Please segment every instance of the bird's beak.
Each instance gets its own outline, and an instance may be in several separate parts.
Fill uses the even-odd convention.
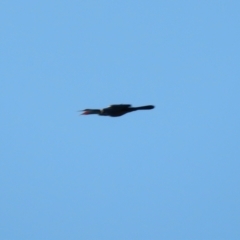
[[[88,115],[89,113],[89,111],[82,111],[84,112],[80,114],[82,115]]]

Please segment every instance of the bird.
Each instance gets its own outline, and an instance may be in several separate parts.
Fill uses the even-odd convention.
[[[120,116],[124,115],[124,114],[139,110],[150,110],[154,108],[154,106],[153,105],[149,105],[137,107],[133,107],[129,104],[113,104],[115,105],[110,105],[109,107],[101,109],[88,109],[80,110],[80,112],[84,112],[80,115],[84,115],[97,114],[101,116],[119,117]]]

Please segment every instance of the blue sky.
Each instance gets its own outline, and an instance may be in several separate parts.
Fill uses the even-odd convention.
[[[1,37],[0,108],[1,112],[0,157],[0,188],[1,192],[0,239],[7,240],[77,239],[96,240],[130,240],[134,239],[148,240],[205,240],[240,239],[240,175],[240,129],[239,125],[240,53],[240,1],[101,1],[30,1],[2,1],[0,5]],[[153,104],[157,107],[153,110],[135,112],[119,118],[92,116],[78,116],[77,110],[88,108],[100,108],[119,103],[129,103],[135,106]]]

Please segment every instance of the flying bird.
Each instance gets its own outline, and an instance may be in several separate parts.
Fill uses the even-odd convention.
[[[110,105],[109,107],[101,109],[85,109],[81,111],[84,112],[80,115],[84,115],[97,114],[101,116],[119,117],[127,113],[139,110],[150,110],[154,108],[154,107],[155,106],[151,105],[136,107],[131,107],[131,105],[129,104],[116,104],[114,105]]]

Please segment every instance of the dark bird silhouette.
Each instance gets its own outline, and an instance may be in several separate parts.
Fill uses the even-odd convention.
[[[136,107],[131,107],[131,105],[127,104],[118,104],[116,105],[111,105],[107,108],[99,109],[87,109],[81,110],[84,112],[80,115],[84,115],[97,114],[101,116],[119,117],[127,113],[139,110],[149,110],[155,108],[153,107],[155,106],[151,105]]]

